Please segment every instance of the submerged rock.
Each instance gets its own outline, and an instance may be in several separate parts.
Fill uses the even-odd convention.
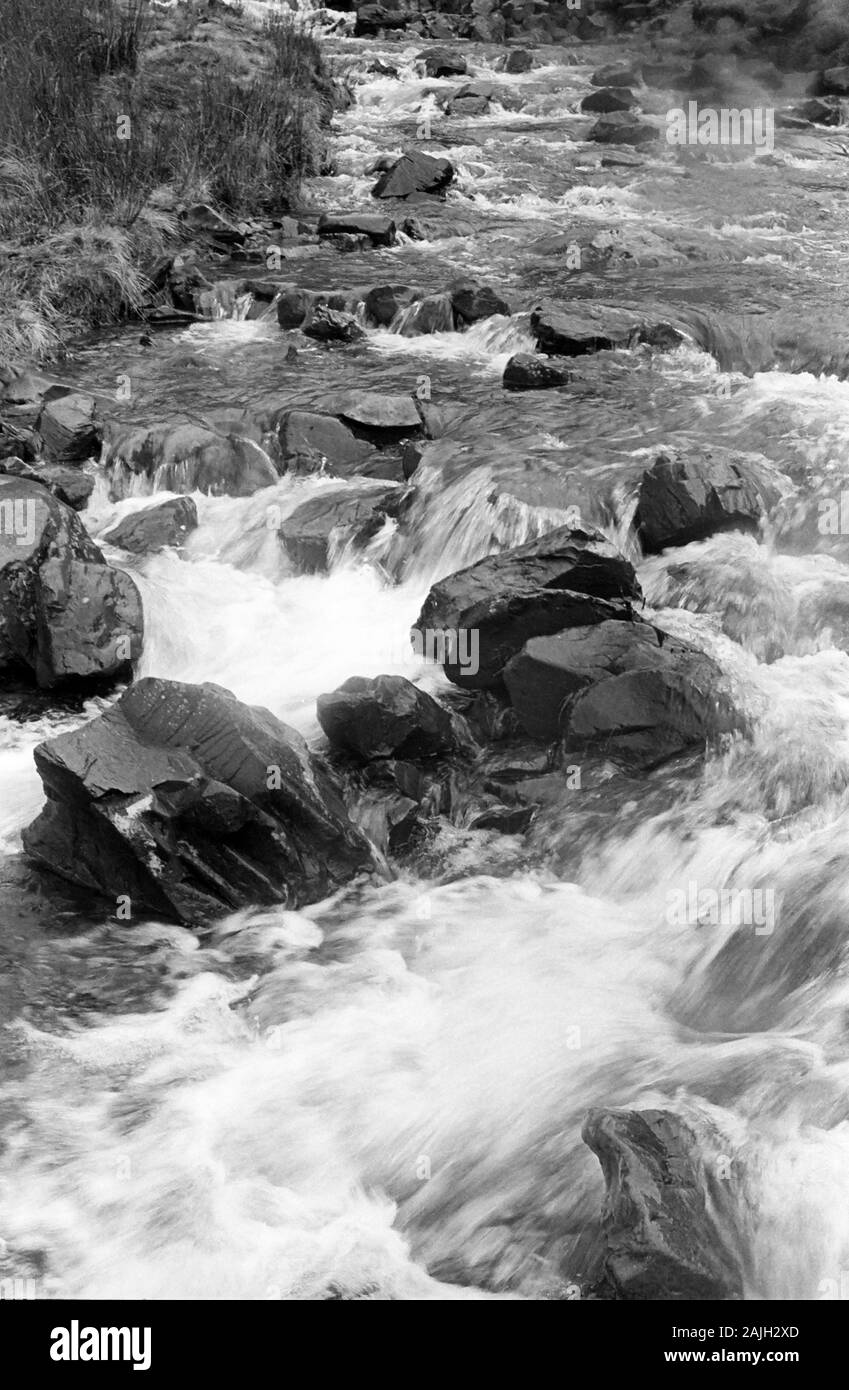
[[[133,915],[155,913],[195,926],[220,913],[248,905],[282,903],[292,906],[319,900],[372,863],[370,846],[348,818],[337,784],[299,735],[264,708],[246,706],[221,687],[146,678],[133,685],[107,713],[74,731],[39,745],[34,754],[48,800],[37,820],[22,833],[27,855],[59,875],[114,900],[127,897]]]
[[[582,1137],[600,1160],[607,1188],[602,1217],[603,1296],[641,1301],[732,1300],[742,1298],[743,1286],[740,1257],[713,1212],[726,1206],[717,1181],[709,1176],[694,1132],[672,1112],[662,1111],[591,1110],[583,1126]]]
[[[486,558],[438,582],[430,591],[412,633],[416,634],[441,632],[457,635],[443,667],[448,677],[456,684],[482,689],[500,684],[504,667],[530,637],[558,632],[573,625],[582,627],[612,619],[630,619],[630,601],[642,597],[633,567],[600,533],[562,527],[522,546]]]
[[[102,537],[104,543],[138,554],[152,554],[169,547],[176,548],[181,547],[188,533],[197,528],[198,521],[196,503],[190,497],[178,497],[133,513],[122,519],[115,527]]]
[[[434,157],[418,150],[405,152],[388,170],[383,172],[372,190],[372,196],[380,198],[406,198],[416,193],[442,194],[454,178],[454,167],[447,159]]]
[[[659,455],[652,468],[645,472],[640,483],[633,524],[644,550],[649,553],[703,539],[720,531],[741,530],[756,534],[769,510],[779,501],[781,494],[774,475],[766,465],[747,455],[721,449],[694,451],[689,449],[685,452],[673,451]]]
[[[100,549],[89,536],[76,513],[36,482],[0,476],[0,677],[30,680],[46,690],[65,684],[90,684],[129,677],[142,649],[143,621],[141,598],[131,577],[107,564]]]
[[[352,677],[336,690],[318,697],[317,712],[320,725],[332,745],[365,760],[377,758],[410,758],[429,757],[452,751],[456,742],[450,713],[403,676],[382,675],[375,678]]]

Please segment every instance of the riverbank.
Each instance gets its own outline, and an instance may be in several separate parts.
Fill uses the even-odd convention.
[[[26,0],[11,0],[4,13],[3,78],[0,107],[0,367],[18,368],[29,360],[53,359],[82,331],[111,325],[155,302],[156,259],[192,241],[186,215],[194,206],[209,205],[229,220],[282,217],[296,208],[301,179],[319,171],[326,159],[327,127],[338,97],[313,34],[278,17],[259,24],[230,6],[193,1],[166,9],[143,0],[45,0],[35,15]]]

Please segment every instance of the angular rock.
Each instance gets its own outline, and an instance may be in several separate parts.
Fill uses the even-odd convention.
[[[140,595],[130,576],[108,565],[97,545],[90,538],[77,514],[36,482],[7,476],[0,477],[0,674],[30,680],[43,689],[128,678],[142,651],[143,615]]]
[[[635,146],[657,141],[661,136],[658,128],[647,123],[626,112],[613,111],[601,117],[586,135],[586,140],[606,144],[622,144]]]
[[[375,678],[352,677],[332,693],[320,695],[317,702],[318,720],[331,745],[367,761],[376,758],[411,758],[428,757],[450,752],[456,743],[451,715],[431,697],[402,676],[382,675]]]
[[[616,619],[627,620],[632,616],[630,602],[641,597],[633,566],[599,533],[562,527],[522,546],[486,558],[440,581],[430,590],[413,631],[415,637],[423,633],[447,632],[455,634],[455,645],[443,667],[448,677],[456,684],[474,688],[490,688],[500,684],[505,665],[531,637]],[[471,660],[460,661],[461,654],[474,650],[473,642],[478,646],[476,671]]]
[[[339,342],[349,344],[362,340],[367,334],[353,314],[332,309],[324,305],[314,305],[301,329],[305,335],[323,342]]]
[[[558,634],[532,638],[504,667],[504,681],[513,707],[524,730],[533,737],[549,742],[564,736],[571,728],[571,710],[578,692],[630,671],[661,671],[679,675],[708,690],[722,678],[719,668],[699,650],[645,622],[610,621],[583,628],[574,627]]]
[[[662,1111],[593,1110],[588,1114],[581,1136],[600,1160],[607,1188],[602,1216],[603,1268],[607,1296],[615,1299],[649,1301],[738,1300],[743,1292],[740,1254],[734,1249],[725,1227],[713,1214],[728,1207],[719,1182],[709,1175],[694,1132],[672,1112]]]
[[[190,497],[178,497],[133,513],[122,519],[115,527],[102,537],[104,543],[138,554],[152,554],[167,548],[180,548],[188,534],[198,526],[197,506]]]
[[[399,329],[400,335],[406,337],[442,332],[451,332],[455,330],[454,306],[450,293],[444,292],[439,294],[426,296],[413,302],[405,313]]]
[[[94,488],[94,477],[77,467],[70,467],[57,464],[25,463],[20,458],[5,458],[0,463],[0,474],[19,477],[38,483],[75,511],[83,511]]]
[[[449,116],[473,116],[485,114],[488,110],[495,90],[493,84],[479,81],[464,84],[448,97],[444,103],[444,109]]]
[[[539,351],[552,356],[578,356],[605,350],[632,347],[645,342],[661,347],[675,347],[682,341],[682,334],[671,324],[640,320],[633,312],[587,300],[574,300],[564,307],[539,307],[532,312],[530,321]]]
[[[640,483],[633,525],[644,549],[648,554],[702,539],[725,530],[740,530],[757,533],[767,513],[779,501],[781,493],[767,466],[748,456],[723,449],[671,451],[660,454],[651,469],[645,472]]]
[[[255,904],[284,903],[293,907],[320,899],[373,863],[369,844],[349,820],[335,781],[299,735],[264,708],[246,706],[221,687],[147,678],[135,683],[105,715],[37,747],[34,757],[48,797],[44,811],[22,834],[28,856],[66,879],[111,897],[128,896],[134,918],[152,912],[196,927],[220,913]]]
[[[380,530],[388,517],[396,513],[403,496],[403,488],[396,484],[375,482],[370,485],[362,484],[357,491],[328,489],[304,502],[282,521],[278,531],[279,540],[297,573],[314,573],[327,571],[334,550],[350,545],[363,546]]]
[[[75,392],[62,394],[52,399],[47,399],[38,418],[37,428],[42,437],[47,458],[51,461],[60,463],[81,462],[99,454],[102,431],[97,419],[96,403],[93,398],[82,393]]]
[[[390,246],[395,244],[396,223],[390,218],[375,214],[353,212],[322,214],[317,227],[319,238],[342,233],[357,233],[367,236],[373,245]]]
[[[503,388],[510,390],[528,390],[549,389],[567,384],[570,379],[569,373],[548,364],[543,358],[530,353],[520,353],[511,357],[506,365],[502,380]]]
[[[378,444],[387,443],[395,439],[423,433],[422,417],[412,396],[395,395],[355,390],[330,398],[329,404],[334,413]]]
[[[400,311],[408,306],[420,297],[420,291],[401,285],[384,285],[371,288],[366,295],[364,301],[367,318],[372,322],[382,327],[389,327]]]
[[[341,476],[348,476],[358,471],[373,454],[373,447],[368,441],[357,438],[337,416],[297,410],[282,414],[277,425],[283,463],[288,470],[298,472],[312,472],[324,467]]]
[[[393,30],[403,28],[414,18],[410,10],[401,8],[391,9],[379,3],[358,5],[354,36],[365,36],[379,34],[381,30]]]
[[[407,198],[417,193],[442,194],[454,178],[454,167],[447,159],[434,157],[418,150],[405,152],[390,168],[381,174],[372,191],[372,196],[380,198]]]
[[[604,88],[590,94],[581,100],[580,109],[583,114],[607,114],[613,112],[621,112],[629,110],[635,106],[636,100],[629,88]]]
[[[427,76],[436,78],[463,75],[468,71],[465,57],[445,47],[435,47],[421,52],[416,55],[416,61],[424,63]]]

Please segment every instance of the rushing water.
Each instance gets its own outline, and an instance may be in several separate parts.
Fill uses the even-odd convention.
[[[494,49],[467,45],[472,73],[501,85],[492,114],[471,121],[434,120],[433,143],[459,166],[447,210],[462,222],[462,235],[349,255],[326,251],[293,267],[293,277],[318,288],[409,282],[437,292],[461,272],[484,276],[517,310],[460,334],[413,336],[373,330],[357,349],[301,348],[293,366],[274,317],[216,319],[140,346],[137,331],[110,335],[82,350],[71,369],[86,388],[112,395],[118,374],[130,376],[133,398],[108,410],[138,421],[267,403],[314,404],[342,386],[410,392],[424,373],[448,426],[422,463],[414,540],[383,534],[365,560],[342,559],[329,576],[291,576],[265,518],[328,486],[325,478],[288,479],[250,499],[198,498],[200,524],[182,559],[168,553],[133,563],[148,625],[142,673],[221,684],[320,739],[314,699],[350,675],[399,671],[437,690],[442,674],[416,661],[406,635],[431,581],[560,522],[572,507],[606,525],[598,484],[627,486],[659,444],[718,444],[763,453],[794,481],[786,525],[764,542],[727,534],[640,565],[647,600],[662,622],[717,656],[751,722],[751,736],[708,763],[606,790],[603,781],[543,809],[527,840],[445,827],[422,872],[351,889],[303,912],[264,909],[228,917],[206,938],[161,922],[127,926],[23,864],[19,834],[42,804],[31,751],[40,738],[97,714],[103,702],[0,719],[0,1009],[0,1275],[37,1278],[42,1295],[233,1298],[557,1296],[582,1276],[583,1239],[598,1217],[604,1184],[579,1129],[589,1106],[668,1106],[706,1133],[731,1182],[750,1298],[816,1298],[849,1267],[849,977],[846,970],[849,873],[849,542],[817,531],[817,501],[849,487],[849,381],[844,380],[848,196],[840,134],[781,132],[771,158],[681,160],[661,145],[637,167],[603,167],[574,108],[603,52],[542,50],[533,73],[507,78],[492,69]],[[578,360],[569,390],[506,396],[499,381],[507,357],[530,346],[527,312],[537,297],[593,293],[618,302],[677,307],[695,324],[692,340],[671,354],[643,349]],[[409,145],[428,95],[452,84],[421,79],[412,63],[419,45],[335,40],[336,62],[356,79],[356,105],[337,120],[339,171],[308,190],[314,207],[368,206],[373,158]],[[667,894],[692,882],[728,889],[770,888],[780,906],[775,928],[670,925]],[[576,277],[545,241],[564,231],[611,253],[602,271]],[[146,498],[111,501],[101,483],[85,520],[96,537]],[[376,56],[399,67],[398,79],[364,72]]]

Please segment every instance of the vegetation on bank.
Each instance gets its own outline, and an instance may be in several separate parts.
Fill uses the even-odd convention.
[[[289,210],[302,178],[318,171],[334,95],[316,38],[277,18],[260,33],[236,11],[222,5],[187,3],[166,11],[141,0],[4,0],[0,48],[0,364],[49,355],[72,333],[113,322],[142,303],[148,288],[143,269],[176,238],[180,208],[202,200],[238,216]]]

